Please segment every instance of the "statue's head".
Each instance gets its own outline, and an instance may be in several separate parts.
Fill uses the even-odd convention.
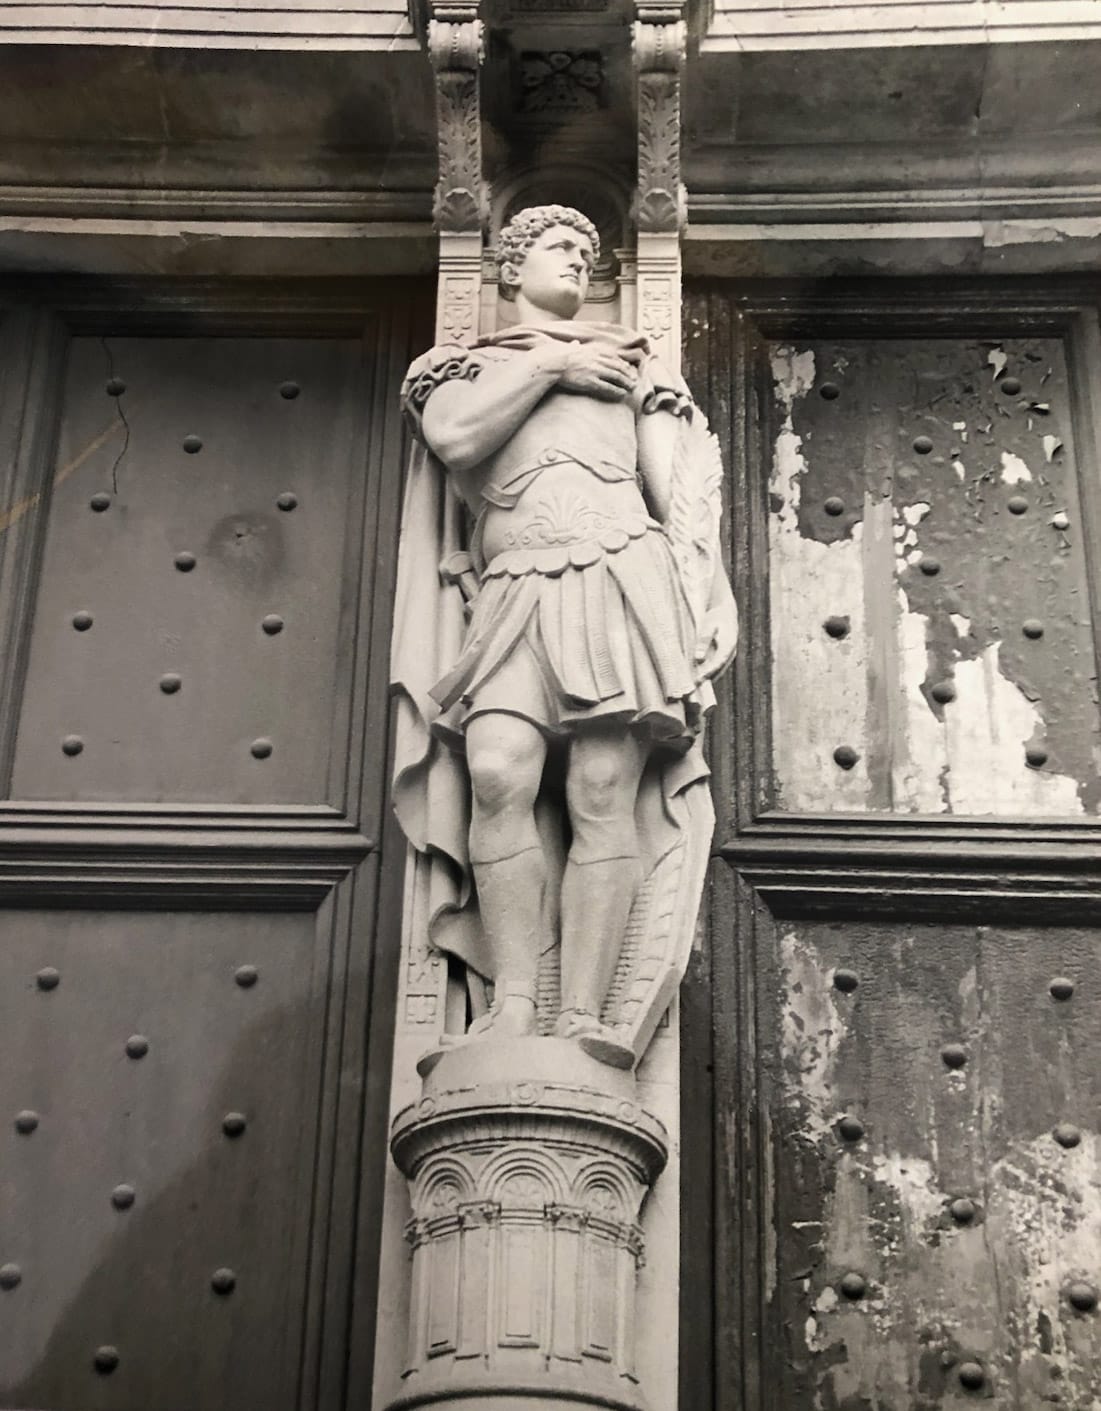
[[[592,271],[600,252],[599,236],[593,223],[577,209],[559,205],[528,207],[515,214],[500,232],[497,255],[501,286],[514,297],[521,296],[536,308],[560,318],[572,318],[584,303]]]

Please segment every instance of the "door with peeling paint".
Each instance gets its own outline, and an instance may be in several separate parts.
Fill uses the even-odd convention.
[[[0,290],[0,1407],[39,1411],[271,1411],[368,1405],[386,1112],[385,967],[376,991],[376,934],[396,924],[401,867],[383,868],[387,653],[401,458],[396,392],[412,350],[427,341],[425,301],[398,285],[339,288],[49,282]]]
[[[1098,289],[997,288],[888,291],[841,287],[803,302],[717,287],[693,291],[687,311],[688,373],[729,452],[732,555],[748,628],[734,688],[722,702],[713,745],[720,813],[709,953],[685,999],[689,1023],[707,995],[712,1027],[712,1123],[687,1122],[688,1152],[715,1142],[713,1204],[688,1196],[686,1219],[713,1222],[713,1257],[688,1256],[692,1285],[707,1273],[717,1309],[713,1344],[687,1343],[717,1369],[711,1394],[685,1403],[741,1411],[929,1411],[982,1401],[1018,1411],[1101,1408],[1101,831],[1101,726],[1097,698],[1099,546]]]

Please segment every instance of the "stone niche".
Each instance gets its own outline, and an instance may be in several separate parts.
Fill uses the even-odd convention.
[[[457,1048],[442,1057],[425,1079],[421,1098],[398,1114],[393,1129],[392,1154],[409,1183],[413,1214],[405,1230],[413,1259],[411,1316],[402,1392],[389,1411],[445,1403],[451,1411],[474,1411],[489,1404],[524,1411],[562,1402],[576,1407],[638,1411],[642,1404],[634,1362],[636,1284],[644,1250],[639,1207],[667,1157],[667,1134],[661,1122],[638,1104],[634,1073],[618,1071],[592,1059],[570,1041],[552,1038],[514,1038]]]

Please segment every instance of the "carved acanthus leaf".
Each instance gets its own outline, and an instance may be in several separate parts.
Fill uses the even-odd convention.
[[[684,62],[686,35],[684,24],[646,21],[637,22],[634,28],[634,52],[638,75],[638,182],[637,215],[640,232],[676,233],[684,223],[685,203],[680,172],[680,72]]]
[[[481,232],[489,210],[482,175],[482,156],[479,70],[485,52],[482,21],[468,16],[476,12],[459,7],[438,8],[429,26],[429,54],[435,72],[438,142],[438,176],[434,201],[434,217],[438,230],[456,233]]]

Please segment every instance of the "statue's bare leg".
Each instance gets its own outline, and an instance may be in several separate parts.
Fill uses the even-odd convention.
[[[597,1028],[605,999],[614,976],[629,913],[640,879],[639,851],[635,812],[638,789],[647,754],[646,745],[620,727],[575,737],[572,743],[567,776],[567,800],[573,836],[566,867],[562,896],[562,1014],[557,1031],[569,1035]]]
[[[470,835],[470,855],[477,887],[481,920],[494,965],[494,1003],[488,1025],[496,1032],[527,1034],[535,1032],[537,975],[540,956],[545,949],[547,868],[534,814],[546,753],[546,744],[540,732],[526,720],[499,711],[474,717],[466,727],[467,760],[472,784],[473,808]]]

